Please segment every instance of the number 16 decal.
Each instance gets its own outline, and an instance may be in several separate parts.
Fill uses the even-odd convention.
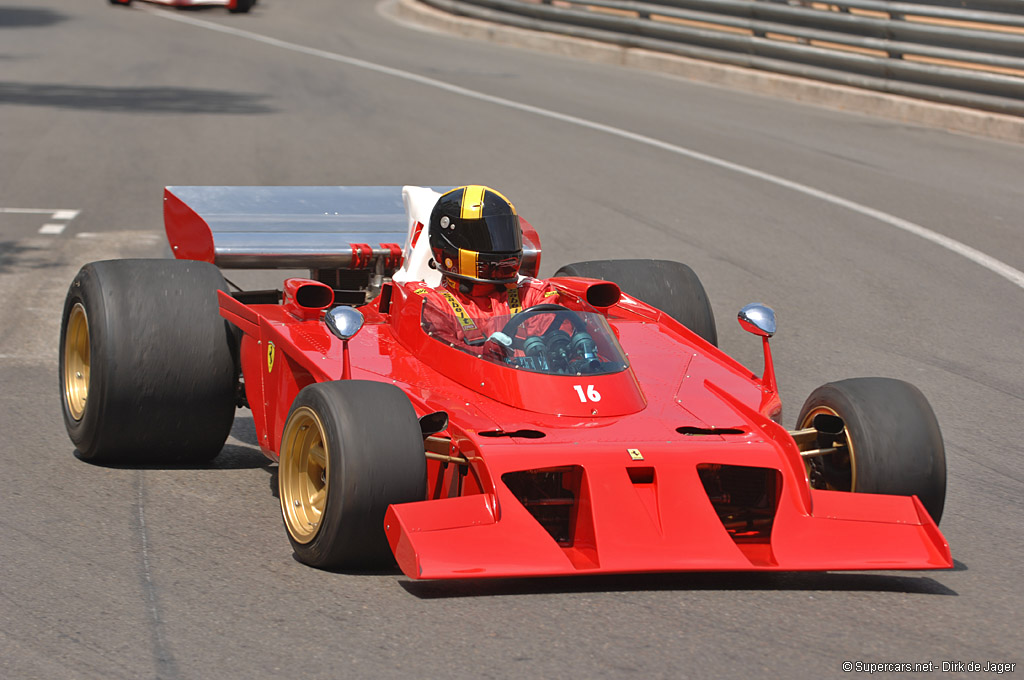
[[[593,402],[597,402],[601,400],[601,394],[591,385],[586,386],[586,390],[585,391],[583,385],[573,385],[581,402],[585,403],[589,401]]]

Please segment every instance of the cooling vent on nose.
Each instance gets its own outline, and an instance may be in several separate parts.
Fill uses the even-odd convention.
[[[706,436],[719,435],[740,435],[745,433],[744,429],[736,428],[725,428],[703,427],[684,426],[676,428],[676,431],[681,434],[693,436],[698,436],[702,435]]]
[[[503,474],[501,479],[519,502],[562,549],[573,565],[578,569],[595,568],[599,565],[592,518],[589,512],[590,505],[585,472],[581,466],[565,466],[555,468],[510,472]]]
[[[545,470],[535,470],[507,473],[502,476],[502,480],[520,502],[561,547],[572,546],[572,521],[579,490],[580,467],[565,467]]]
[[[775,564],[770,542],[772,528],[782,487],[781,472],[772,468],[705,463],[697,466],[697,471],[709,500],[728,534],[752,563],[766,566]]]
[[[479,432],[480,436],[493,438],[506,437],[532,439],[539,439],[545,437],[545,433],[537,430],[527,429],[520,429],[512,431],[496,430],[483,431]]]

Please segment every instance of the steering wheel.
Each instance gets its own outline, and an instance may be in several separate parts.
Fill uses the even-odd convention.
[[[555,315],[550,328],[558,328],[567,319],[572,325],[575,332],[586,331],[586,322],[574,311],[558,304],[544,303],[523,310],[512,316],[503,328],[501,332],[510,338],[515,339],[518,329],[527,321],[535,316],[546,313]]]

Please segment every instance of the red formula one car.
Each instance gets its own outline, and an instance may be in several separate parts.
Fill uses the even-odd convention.
[[[424,187],[168,187],[165,194],[166,230],[176,260],[119,260],[86,264],[71,285],[64,309],[59,356],[65,423],[82,459],[139,462],[216,457],[230,432],[237,405],[250,408],[262,452],[278,463],[279,494],[286,531],[299,560],[320,568],[362,568],[395,560],[408,577],[430,579],[707,570],[871,570],[947,568],[953,561],[937,525],[945,498],[945,451],[933,412],[919,390],[901,381],[869,377],[827,384],[811,393],[792,432],[776,422],[781,410],[768,343],[775,330],[774,313],[762,304],[743,308],[739,323],[763,340],[765,367],[760,378],[719,350],[712,308],[696,275],[685,265],[664,261],[591,261],[564,266],[551,280],[559,300],[487,322],[499,330],[481,347],[443,339],[425,325],[429,286],[437,284],[424,231],[438,192]],[[229,291],[221,268],[309,269],[309,278],[287,278],[279,289]],[[524,274],[536,275],[541,251],[537,232],[523,219]]]
[[[230,13],[246,13],[256,4],[257,0],[141,0],[145,2],[183,8],[222,6],[226,7]],[[132,0],[109,0],[110,4],[128,6],[132,4]]]

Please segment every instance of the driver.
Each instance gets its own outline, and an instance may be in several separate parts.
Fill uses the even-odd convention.
[[[543,302],[558,303],[558,291],[547,282],[518,275],[522,259],[522,234],[516,209],[500,192],[482,185],[469,185],[456,188],[442,195],[433,208],[429,222],[429,242],[432,253],[431,266],[442,274],[441,285],[435,289],[420,289],[416,291],[430,298],[424,308],[424,325],[443,339],[453,343],[480,346],[500,327],[501,319]]]

